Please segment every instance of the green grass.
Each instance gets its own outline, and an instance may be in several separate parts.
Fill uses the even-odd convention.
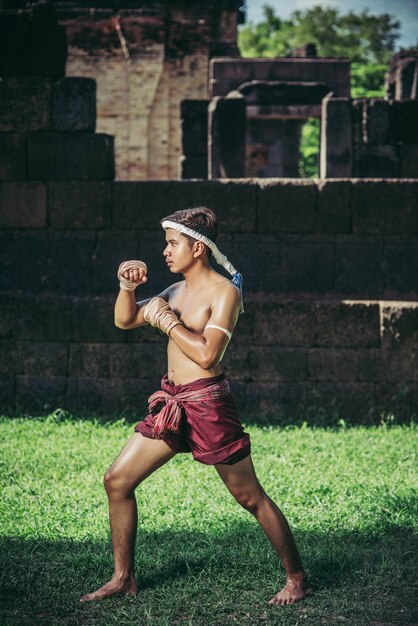
[[[0,624],[13,625],[157,625],[310,624],[386,625],[418,623],[413,600],[417,596],[416,539],[413,528],[417,521],[416,427],[392,426],[328,429],[301,427],[288,428],[248,426],[252,440],[254,464],[261,483],[289,519],[316,592],[302,603],[289,607],[268,606],[266,601],[285,580],[277,557],[254,518],[236,504],[221,482],[214,469],[192,461],[190,455],[178,455],[137,489],[139,524],[137,544],[137,575],[141,590],[136,598],[114,597],[99,603],[79,605],[79,596],[102,585],[112,574],[112,559],[108,525],[107,501],[101,477],[132,431],[132,423],[71,419],[58,413],[43,419],[0,419],[0,577],[1,585]]]

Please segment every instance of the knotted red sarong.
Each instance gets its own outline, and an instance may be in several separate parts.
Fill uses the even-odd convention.
[[[162,438],[168,432],[177,434],[179,430],[183,405],[190,402],[198,402],[225,397],[231,392],[226,378],[218,382],[210,385],[205,388],[194,391],[186,391],[180,392],[175,395],[170,395],[166,391],[160,390],[151,395],[148,400],[148,404],[149,412],[154,414],[155,418],[153,429],[153,434],[155,438]],[[159,405],[163,405],[157,414],[153,413]]]
[[[151,412],[135,426],[135,431],[148,438],[162,438],[175,453],[184,453],[191,452],[196,461],[210,465],[221,463],[234,464],[249,455],[251,450],[250,437],[244,430],[239,418],[237,407],[224,374],[212,377],[200,379],[188,383],[176,385],[165,375],[161,382],[162,390],[155,393],[149,398]],[[156,429],[155,420],[162,420]]]

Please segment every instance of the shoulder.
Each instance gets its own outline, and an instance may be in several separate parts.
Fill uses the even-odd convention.
[[[240,290],[233,284],[231,280],[220,276],[220,280],[214,284],[214,296],[213,300],[216,302],[227,302],[233,305],[237,304],[241,301],[241,297]]]
[[[158,297],[160,297],[168,301],[175,294],[184,287],[185,281],[183,280],[172,284],[165,289],[160,293],[159,292]]]

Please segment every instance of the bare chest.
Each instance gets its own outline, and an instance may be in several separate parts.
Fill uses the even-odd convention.
[[[170,306],[178,316],[185,326],[190,330],[200,333],[203,331],[211,315],[211,301],[204,289],[197,292],[187,292],[183,290],[169,298],[169,302]]]

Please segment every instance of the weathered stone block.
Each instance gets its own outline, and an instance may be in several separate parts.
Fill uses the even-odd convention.
[[[316,204],[317,200],[317,186],[311,181],[296,182],[274,180],[276,181],[261,181],[258,196],[258,227],[260,232],[306,233],[315,232],[316,228],[317,216]]]
[[[32,414],[46,414],[44,413],[64,406],[66,385],[67,380],[65,376],[17,376],[17,402],[19,409]]]
[[[305,409],[304,414],[312,418],[315,424],[322,420],[325,424],[336,424],[341,419],[353,424],[380,424],[380,419],[376,407],[375,385],[371,383],[351,382],[316,382],[307,385],[305,396]]]
[[[351,176],[352,170],[352,141],[351,102],[349,98],[337,98],[328,96],[322,99],[321,130],[320,171],[320,178],[346,178]]]
[[[350,239],[337,240],[336,245],[335,284],[335,289],[339,292],[347,294],[362,294],[366,297],[376,296],[382,292],[383,284],[382,256],[383,252],[381,243],[375,243],[374,241],[350,237]]]
[[[230,260],[236,268],[244,277],[245,288],[245,292],[252,292],[263,291],[270,292],[280,290],[280,259],[281,243],[278,235],[258,234],[238,234],[234,236],[233,247],[229,252],[229,245],[219,244],[219,248]]]
[[[365,133],[364,141],[369,144],[384,144],[388,142],[389,136],[389,103],[387,100],[376,98],[372,98],[366,101],[367,103],[365,114],[366,114],[364,127]]]
[[[204,198],[204,205],[214,210],[218,218],[219,230],[223,232],[251,232],[255,229],[256,217],[255,207],[257,186],[249,182],[215,181],[145,181],[143,182],[114,182],[113,203],[113,227],[117,229],[148,229],[159,230],[159,220],[171,213],[184,208],[202,205],[202,198]]]
[[[400,351],[379,349],[381,350],[362,350],[358,351],[358,364],[359,380],[375,382],[386,382],[403,383],[414,380],[414,374],[415,355],[414,351],[404,350]]]
[[[307,354],[306,350],[297,348],[291,349],[287,349],[272,347],[250,347],[250,370],[253,381],[273,381],[278,383],[288,381],[305,381],[307,378]]]
[[[46,271],[45,288],[48,291],[65,294],[75,294],[77,295],[91,292],[91,286],[93,269],[92,258],[95,243],[93,236],[89,233],[79,238],[74,238],[71,233],[65,236],[61,235],[55,239],[50,241],[48,260]]]
[[[390,133],[389,142],[403,142],[409,144],[418,144],[418,100],[395,100],[390,103],[389,113],[390,127]]]
[[[226,353],[222,361],[222,366],[227,378],[239,381],[252,381],[252,376],[250,362],[250,355],[249,346],[237,341],[234,334],[232,345],[228,346]]]
[[[6,133],[0,132],[0,180],[21,180],[26,178],[26,140],[24,134]]]
[[[384,280],[385,290],[393,295],[401,293],[406,294],[410,293],[414,300],[418,290],[418,238],[400,238],[384,243]]]
[[[82,133],[40,133],[28,135],[27,143],[28,149],[28,175],[29,179],[54,180],[112,180],[114,176],[114,139],[111,135]]]
[[[75,182],[52,182],[48,184],[48,210],[50,227],[57,229],[68,229],[109,228],[111,224],[111,183],[91,181],[87,182],[79,181]]]
[[[334,280],[334,242],[322,237],[312,240],[288,237],[282,240],[281,266],[282,278],[281,283],[283,292],[298,292],[323,293],[332,291]]]
[[[418,182],[408,181],[353,181],[352,190],[352,228],[354,233],[371,234],[375,235],[418,234]]]
[[[351,182],[345,181],[331,180],[333,181],[319,181],[318,186],[318,231],[322,233],[346,233],[350,232],[351,222]]]
[[[399,147],[400,171],[399,175],[403,178],[418,178],[418,145],[408,144],[401,144]]]
[[[354,161],[353,168],[354,176],[360,178],[372,178],[376,177],[383,178],[395,178],[399,176],[399,158],[398,147],[395,145],[382,145],[363,144],[354,147]]]
[[[0,343],[0,374],[10,374],[21,373],[21,348],[20,343],[14,340],[2,340]]]
[[[31,375],[38,376],[41,372],[44,377],[53,376],[66,376],[68,371],[68,344],[64,342],[57,342],[44,341],[40,342],[22,342],[21,347],[21,353],[22,373],[26,375]]]
[[[16,404],[15,381],[13,375],[2,375],[0,378],[0,402],[2,409],[3,414],[5,414],[9,411],[15,412],[16,408]]]
[[[71,301],[67,298],[61,298],[46,296],[33,296],[29,298],[26,296],[22,296],[16,301],[17,313],[16,311],[14,336],[22,340],[39,341],[68,341],[71,336],[71,328],[72,324],[71,313]]]
[[[0,132],[46,131],[50,129],[51,123],[51,107],[52,83],[50,79],[37,76],[30,76],[26,77],[13,77],[3,78],[0,84]]]
[[[346,302],[319,302],[313,305],[314,311],[315,345],[319,347],[353,348],[358,347],[380,347],[380,324],[379,305],[344,301]]]
[[[30,230],[19,233],[19,239],[15,241],[19,255],[17,267],[19,271],[20,288],[24,288],[26,293],[40,292],[44,289],[46,280],[49,249],[49,235],[47,230]],[[30,280],[27,280],[27,276],[28,268],[30,268]]]
[[[72,313],[73,317],[73,327],[72,340],[80,342],[96,342],[100,343],[113,342],[119,343],[124,342],[124,336],[126,331],[119,329],[114,325],[114,304],[115,298],[93,297],[90,296],[86,298],[77,298],[73,299]]]
[[[72,78],[66,77],[54,83],[52,98],[52,129],[56,131],[89,131],[94,132],[96,124],[96,81],[90,78]]]
[[[46,189],[44,184],[37,182],[4,182],[0,184],[0,227],[7,228],[43,228],[47,226],[46,193]]]
[[[149,379],[162,378],[166,371],[167,367],[166,363],[167,359],[166,346],[162,344],[145,344],[112,344],[109,349],[109,358],[110,374],[112,378],[128,378]]]
[[[191,156],[182,156],[180,162],[180,175],[181,179],[208,179],[208,163],[207,156],[193,155]]]
[[[134,412],[138,415],[138,420],[145,417],[147,413],[147,397],[158,388],[159,381],[143,381],[136,379],[83,378],[69,378],[65,403],[67,409],[79,412],[100,413],[107,415],[115,414],[122,415],[127,411]]]
[[[418,349],[418,305],[414,302],[409,303],[402,303],[391,306],[386,306],[382,305],[382,348],[389,349],[395,348],[406,350],[414,350]]]
[[[418,385],[415,383],[401,383],[397,384],[391,383],[376,384],[376,413],[378,414],[380,421],[393,418],[398,422],[408,423],[412,420],[415,421],[418,416]]]
[[[311,303],[307,302],[295,302],[261,302],[254,306],[255,311],[255,315],[253,335],[256,339],[257,345],[262,346],[307,347],[315,345],[315,312]]]
[[[208,109],[208,140],[209,154],[208,158],[209,168],[208,177],[212,179],[223,178],[243,178],[245,174],[245,148],[246,126],[246,103],[245,98],[224,98],[216,97],[211,100]]]
[[[93,378],[103,378],[109,376],[109,344],[105,343],[69,343],[69,369],[68,373],[70,377]]]
[[[358,377],[358,351],[353,349],[336,349],[332,348],[326,349],[314,349],[307,351],[308,368],[309,378],[313,380],[324,381],[355,382]]]
[[[301,417],[304,405],[305,389],[305,383],[287,383],[287,384],[252,382],[247,383],[231,381],[231,390],[237,403],[240,415],[243,420],[250,422],[263,422],[264,419],[269,419],[274,418],[279,423],[287,418],[296,419]]]
[[[111,293],[116,295],[119,285],[117,278],[117,271],[121,262],[126,260],[139,258],[138,253],[139,237],[130,232],[126,233],[129,238],[123,238],[123,234],[112,232],[107,233],[112,237],[108,239],[100,239],[95,246],[92,258],[93,268],[93,281],[92,288],[94,293]],[[153,268],[148,269],[151,276],[153,272]],[[138,289],[137,298],[141,297]]]
[[[19,279],[20,249],[19,240],[17,240],[10,235],[10,231],[4,231],[5,235],[9,234],[9,237],[1,237],[0,242],[0,266],[2,270],[0,273],[0,290],[15,290],[19,288]]]
[[[207,166],[208,144],[208,110],[209,100],[185,100],[181,101],[180,105],[182,144],[183,155],[189,156],[203,156]]]

